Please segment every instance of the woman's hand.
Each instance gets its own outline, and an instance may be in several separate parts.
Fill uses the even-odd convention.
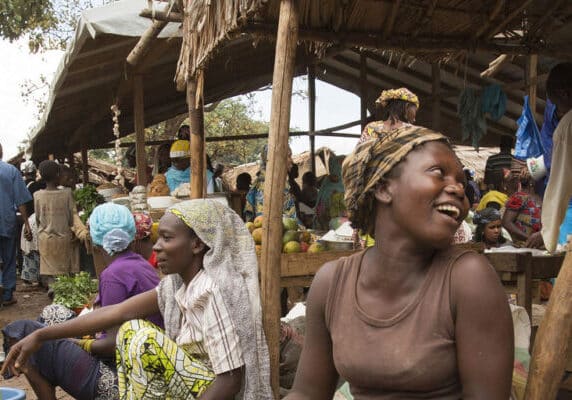
[[[530,248],[534,248],[538,249],[544,247],[544,243],[543,238],[541,232],[533,232],[529,237],[526,242],[525,247]]]
[[[4,375],[8,370],[14,375],[18,376],[22,373],[27,373],[27,365],[28,359],[31,355],[39,350],[42,344],[42,342],[35,331],[34,332],[11,346],[10,351],[5,360],[0,371],[0,375]]]

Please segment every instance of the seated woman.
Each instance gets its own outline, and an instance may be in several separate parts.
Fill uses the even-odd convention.
[[[36,348],[37,352],[31,356],[25,374],[38,398],[43,399],[55,399],[55,387],[58,386],[77,399],[117,399],[117,379],[115,363],[115,342],[118,324],[111,324],[104,327],[91,329],[83,334],[92,334],[105,329],[105,335],[98,339],[87,339],[76,341],[65,339],[82,335],[67,334],[44,341]],[[95,208],[89,219],[90,234],[96,251],[103,252],[107,266],[100,276],[98,302],[103,306],[118,304],[129,298],[155,288],[160,283],[156,273],[146,260],[128,249],[135,235],[135,225],[133,216],[126,207],[111,203],[106,203]],[[16,321],[3,328],[5,340],[11,346],[21,340],[25,342],[30,337],[43,330],[44,325],[34,321]],[[163,327],[163,322],[160,313],[156,312],[149,315],[148,320]],[[50,324],[56,315],[51,315],[46,323]]]
[[[160,222],[158,240],[154,247],[159,267],[166,276],[156,288],[115,305],[101,308],[67,322],[35,331],[12,347],[0,373],[10,370],[16,373],[28,370],[33,354],[47,342],[54,339],[80,335],[114,326],[127,321],[120,329],[117,338],[117,357],[119,380],[119,397],[123,399],[233,399],[241,391],[240,399],[271,399],[268,352],[262,327],[257,264],[253,241],[247,228],[238,215],[229,208],[214,200],[199,199],[182,202],[168,209]],[[165,332],[141,319],[160,311],[165,320]]]
[[[502,247],[504,245],[509,245],[510,243],[503,237],[502,232],[501,216],[500,211],[492,207],[488,207],[476,212],[473,217],[473,223],[476,227],[475,233],[473,239],[474,242],[480,242],[484,243],[486,249]]]
[[[131,245],[131,250],[140,255],[150,263],[155,268],[157,268],[156,261],[156,255],[153,251],[153,241],[151,237],[151,233],[153,224],[153,220],[149,214],[144,212],[134,212],[133,215],[135,222],[136,229],[135,238]]]
[[[529,177],[522,175],[519,177],[514,177],[518,184],[519,188],[508,200],[506,204],[505,212],[502,219],[502,225],[510,234],[513,242],[526,242],[532,234],[541,230],[541,211],[542,199],[534,191],[533,184]]]
[[[344,162],[343,173],[349,217],[353,227],[375,236],[375,245],[363,251],[324,265],[314,277],[307,302],[305,341],[294,385],[287,399],[332,399],[339,376],[347,381],[355,399],[474,399],[507,400],[510,395],[513,354],[512,320],[506,296],[496,273],[485,257],[473,251],[450,246],[453,236],[469,208],[464,191],[465,180],[461,165],[445,136],[422,127],[406,127],[391,134],[359,144]]]

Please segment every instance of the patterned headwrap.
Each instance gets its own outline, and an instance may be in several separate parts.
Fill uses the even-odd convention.
[[[374,204],[373,192],[380,181],[417,146],[430,141],[441,141],[448,142],[447,138],[442,134],[424,127],[408,125],[390,132],[383,136],[358,144],[352,153],[346,157],[342,167],[342,172],[345,189],[345,201],[350,220],[354,228],[361,229],[366,233],[373,235],[374,224],[371,217]]]
[[[125,206],[113,203],[106,203],[96,207],[90,216],[89,221],[90,235],[94,244],[103,247],[111,255],[115,254],[126,249],[133,240],[135,236],[135,220],[129,209]]]
[[[134,212],[133,214],[135,221],[136,231],[135,236],[135,240],[140,240],[145,238],[151,235],[151,231],[153,223],[151,216],[147,213],[141,212]]]
[[[170,158],[179,158],[188,157],[190,154],[190,142],[187,140],[177,140],[171,145],[170,152]]]
[[[390,89],[382,91],[380,97],[376,101],[376,103],[381,104],[384,108],[388,103],[388,101],[393,100],[401,100],[409,102],[415,104],[419,109],[420,104],[417,96],[407,88],[400,88],[396,89]]]
[[[210,248],[204,255],[203,263],[204,271],[217,283],[240,339],[245,363],[245,375],[242,400],[271,399],[269,357],[265,336],[262,328],[260,296],[258,277],[258,266],[253,239],[241,218],[231,209],[215,200],[207,199],[197,199],[181,202],[169,208],[165,211],[176,216],[195,232],[199,239]],[[163,314],[177,312],[178,308],[173,296],[162,296],[161,291],[169,291],[177,287],[178,276],[172,274],[164,278],[159,288],[159,305]],[[178,321],[176,314],[167,319],[173,318]],[[166,322],[166,329],[171,329]],[[166,298],[164,304],[162,298]]]
[[[473,224],[478,225],[485,225],[492,222],[500,220],[501,216],[500,211],[495,209],[491,207],[488,207],[474,213],[473,220]]]

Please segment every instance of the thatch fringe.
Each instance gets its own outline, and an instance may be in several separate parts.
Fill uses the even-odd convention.
[[[259,12],[266,0],[204,0],[200,1],[185,1],[183,30],[184,31],[182,48],[175,78],[178,90],[182,90],[186,85],[188,78],[196,76],[198,70],[202,69],[206,60],[213,51],[230,33],[238,28],[241,21],[246,20],[248,16]]]

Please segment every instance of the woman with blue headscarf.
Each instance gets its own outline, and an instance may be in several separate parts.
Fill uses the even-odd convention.
[[[43,399],[55,398],[55,387],[59,386],[76,399],[118,399],[118,387],[115,360],[115,343],[118,327],[107,325],[105,333],[99,339],[61,339],[45,341],[31,357],[27,368],[24,372],[38,398]],[[90,235],[96,251],[101,252],[108,266],[101,274],[99,284],[98,304],[102,306],[114,305],[138,294],[154,289],[159,283],[158,275],[149,263],[140,255],[129,250],[130,244],[134,241],[136,230],[134,217],[126,207],[112,203],[107,203],[94,208],[89,220]],[[34,332],[44,327],[42,323],[34,321],[16,321],[3,328],[4,344],[12,345]],[[159,326],[163,327],[163,320],[158,312],[147,319]],[[44,323],[50,324],[45,318]],[[100,330],[93,329],[92,333]]]
[[[337,156],[332,153],[328,161],[329,173],[323,180],[319,190],[316,205],[316,222],[317,228],[324,229],[329,229],[329,223],[331,218],[333,218],[345,216],[344,187],[342,180],[341,164]]]

